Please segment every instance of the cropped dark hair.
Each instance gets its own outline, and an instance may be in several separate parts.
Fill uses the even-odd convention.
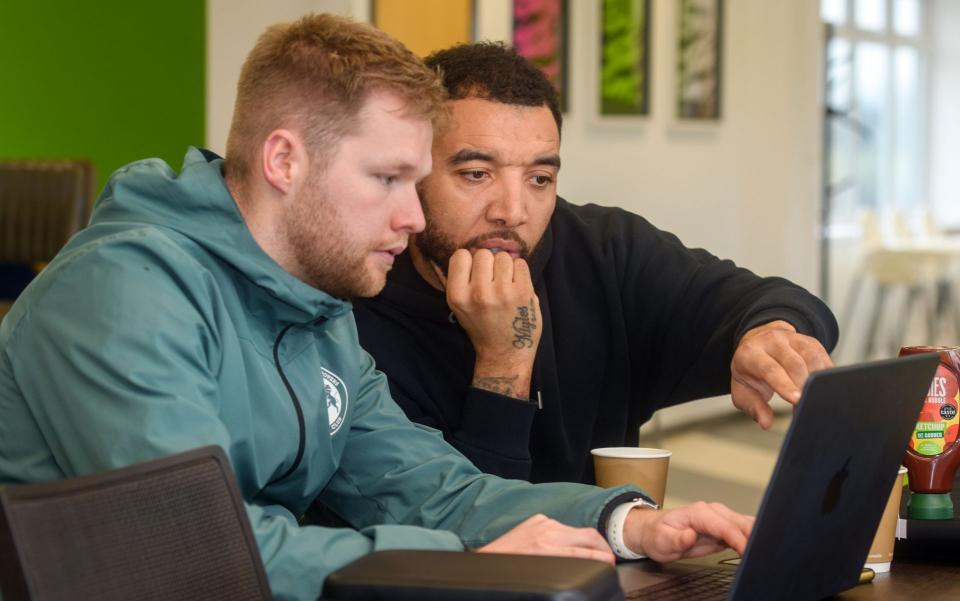
[[[427,67],[439,71],[443,84],[452,100],[475,97],[507,104],[535,107],[546,105],[552,113],[559,131],[562,125],[562,116],[557,92],[545,75],[531,63],[501,42],[480,42],[469,44],[462,44],[430,54],[425,60]]]

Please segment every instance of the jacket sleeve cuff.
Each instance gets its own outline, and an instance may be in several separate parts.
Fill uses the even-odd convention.
[[[461,417],[461,426],[456,437],[474,447],[492,451],[497,454],[523,460],[529,460],[529,440],[532,423],[537,407],[534,403],[471,387],[465,401]]]

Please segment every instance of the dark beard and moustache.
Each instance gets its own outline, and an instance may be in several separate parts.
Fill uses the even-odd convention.
[[[531,251],[528,244],[515,231],[508,229],[500,229],[485,233],[470,239],[461,244],[457,244],[436,226],[430,215],[422,187],[418,189],[426,222],[425,230],[415,236],[414,243],[424,257],[442,269],[444,275],[448,275],[449,262],[454,252],[460,248],[471,250],[475,249],[483,242],[490,239],[501,239],[515,242],[520,246],[519,257],[529,262],[532,255],[536,252],[536,247]]]
[[[423,256],[440,267],[445,275],[448,273],[449,262],[454,252],[460,248],[471,250],[475,249],[483,242],[490,239],[499,239],[516,242],[520,246],[519,257],[529,262],[531,252],[526,242],[512,230],[502,229],[489,232],[475,237],[461,244],[456,244],[447,236],[432,224],[428,218],[426,227],[422,233],[416,235],[415,244]]]

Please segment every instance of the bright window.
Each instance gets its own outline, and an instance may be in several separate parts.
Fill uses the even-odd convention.
[[[895,0],[893,7],[894,30],[896,34],[906,36],[915,36],[920,34],[921,9],[920,0]]]
[[[885,28],[887,19],[887,0],[855,0],[855,19],[856,27],[864,30],[875,31],[881,31]]]
[[[927,60],[928,54],[924,26],[926,0],[821,0],[821,18],[831,25],[832,34],[827,46],[827,77],[825,97],[828,111],[829,155],[830,225],[842,226],[856,221],[864,208],[883,212],[889,209],[908,211],[926,206],[926,184]]]

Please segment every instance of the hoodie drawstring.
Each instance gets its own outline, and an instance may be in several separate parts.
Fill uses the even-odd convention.
[[[284,328],[279,334],[276,339],[273,348],[273,355],[275,366],[285,386],[294,406],[297,415],[299,430],[299,442],[297,454],[293,463],[286,472],[270,481],[268,485],[273,484],[286,478],[296,470],[300,464],[305,450],[305,420],[301,404],[281,365],[279,355],[279,350],[282,339],[286,334],[295,324],[291,323]]]

